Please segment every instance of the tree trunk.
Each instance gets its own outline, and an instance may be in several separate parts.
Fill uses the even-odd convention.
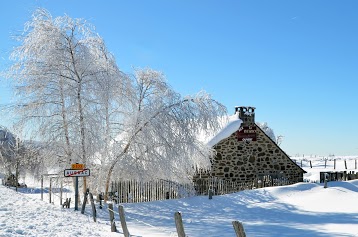
[[[78,89],[77,93],[78,105],[79,116],[80,130],[81,148],[81,157],[82,161],[86,168],[86,157],[85,136],[85,130],[84,115],[82,103],[81,90],[81,84],[82,83],[78,82]],[[86,178],[84,178],[83,181],[83,192],[85,193],[87,189],[87,185]]]
[[[80,75],[80,74],[77,70],[75,56],[74,58],[75,50],[72,46],[70,40],[69,45],[70,43],[72,65],[73,67],[73,72],[74,72],[76,76],[77,88],[77,101],[78,105],[79,121],[80,133],[81,155],[82,162],[85,166],[86,168],[86,160],[85,133],[85,129],[84,114],[82,102],[82,85],[83,79]],[[87,188],[87,184],[86,179],[84,179],[83,190],[84,194],[86,192]]]
[[[104,200],[105,204],[107,202],[108,198],[108,194],[109,188],[111,177],[114,167],[116,163],[116,162],[112,164],[108,171],[105,185]]]
[[[106,180],[105,189],[104,198],[104,202],[107,202],[108,198],[109,184],[110,186],[111,177],[115,166],[121,157],[125,154],[126,154],[130,146],[131,143],[131,139],[126,145],[124,149],[121,154],[118,155],[113,162],[108,171]]]
[[[65,136],[66,148],[65,147],[66,157],[66,161],[68,165],[71,164],[72,150],[71,150],[68,127],[67,114],[65,103],[64,93],[63,88],[63,81],[61,78],[60,85],[60,90],[62,115],[63,128]]]

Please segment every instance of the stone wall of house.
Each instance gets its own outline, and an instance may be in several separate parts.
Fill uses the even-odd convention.
[[[258,126],[256,132],[256,141],[252,141],[249,143],[238,140],[236,133],[234,133],[229,137],[223,140],[216,145],[214,147],[217,153],[216,157],[212,161],[212,169],[210,174],[202,174],[202,178],[212,176],[236,182],[247,182],[265,175],[270,175],[275,178],[283,177],[295,182],[299,182],[303,180],[303,170],[292,161]]]
[[[261,180],[263,176],[269,175],[274,178],[286,178],[292,182],[298,182],[303,181],[303,175],[304,171],[289,158],[284,151],[281,150],[274,141],[269,138],[255,123],[255,108],[250,106],[235,107],[235,112],[242,122],[239,131],[235,132],[227,138],[222,140],[213,147],[216,151],[216,155],[212,161],[212,168],[210,173],[202,173],[193,178],[199,178],[216,177],[224,180],[236,182],[250,182],[257,178]]]
[[[238,140],[236,133],[234,133],[229,137],[223,140],[216,145],[214,147],[217,153],[215,158],[212,161],[212,169],[210,173],[211,174],[205,173],[200,174],[200,177],[205,179],[210,176],[219,178],[224,180],[236,182],[248,182],[257,178],[260,179],[267,174],[275,178],[286,178],[293,182],[299,182],[303,181],[303,170],[290,159],[261,129],[257,127],[256,132],[256,141],[252,141],[249,143]]]

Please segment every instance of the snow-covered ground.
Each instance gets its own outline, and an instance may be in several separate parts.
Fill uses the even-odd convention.
[[[358,167],[358,156],[335,156],[317,156],[291,157],[292,161],[293,160],[300,166],[307,172],[304,176],[305,180],[309,182],[319,182],[320,178],[320,172],[338,172],[347,171],[347,173],[352,172],[358,172],[358,169],[355,167]],[[312,168],[310,167],[312,163]]]
[[[329,182],[327,189],[323,188],[323,184],[315,183],[300,183],[283,187],[275,187],[244,191],[230,195],[215,196],[210,200],[204,196],[136,204],[123,204],[126,214],[128,229],[133,237],[172,237],[177,236],[174,221],[174,213],[179,210],[182,214],[185,231],[188,237],[200,237],[204,236],[221,237],[235,236],[232,221],[237,220],[243,223],[247,236],[358,236],[358,179],[345,182]],[[92,220],[90,204],[86,207],[86,211],[84,215],[72,208],[64,210],[58,203],[48,204],[48,194],[44,194],[44,201],[41,201],[39,193],[34,189],[20,189],[18,193],[13,190],[0,185],[0,236],[122,236],[118,214],[114,215],[119,233],[111,233],[107,209],[97,209],[98,218],[96,223]],[[305,178],[314,181],[319,178],[319,173],[322,169],[328,171],[333,168],[333,162],[327,162],[328,168],[324,168],[324,157],[295,157],[299,164],[301,158],[304,169],[308,172]],[[336,169],[345,170],[344,160],[347,160],[347,170],[355,170],[355,157],[336,157]],[[312,160],[312,168],[310,168],[309,160]]]

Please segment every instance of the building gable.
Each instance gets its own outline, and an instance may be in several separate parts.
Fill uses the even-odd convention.
[[[303,180],[303,174],[305,171],[289,158],[287,154],[270,138],[265,133],[259,126],[256,126],[254,119],[254,112],[255,108],[251,107],[237,107],[236,110],[242,122],[240,129],[232,133],[231,135],[216,143],[213,147],[216,151],[216,155],[212,160],[212,168],[210,176],[216,177],[236,182],[248,182],[268,175],[274,178],[284,178],[294,182],[299,182]],[[242,127],[250,127],[251,130],[248,132],[248,139],[242,136]],[[252,136],[250,131],[255,131],[255,136]]]

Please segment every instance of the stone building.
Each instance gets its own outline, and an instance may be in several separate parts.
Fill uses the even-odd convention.
[[[303,181],[303,174],[306,172],[294,162],[288,156],[260,127],[255,124],[255,107],[235,107],[235,114],[236,118],[232,120],[214,137],[207,143],[216,150],[216,155],[212,160],[212,169],[210,173],[200,175],[201,178],[216,177],[223,180],[237,182],[248,182],[256,179],[260,179],[266,176],[270,176],[273,178],[283,178],[288,180],[293,183]]]

